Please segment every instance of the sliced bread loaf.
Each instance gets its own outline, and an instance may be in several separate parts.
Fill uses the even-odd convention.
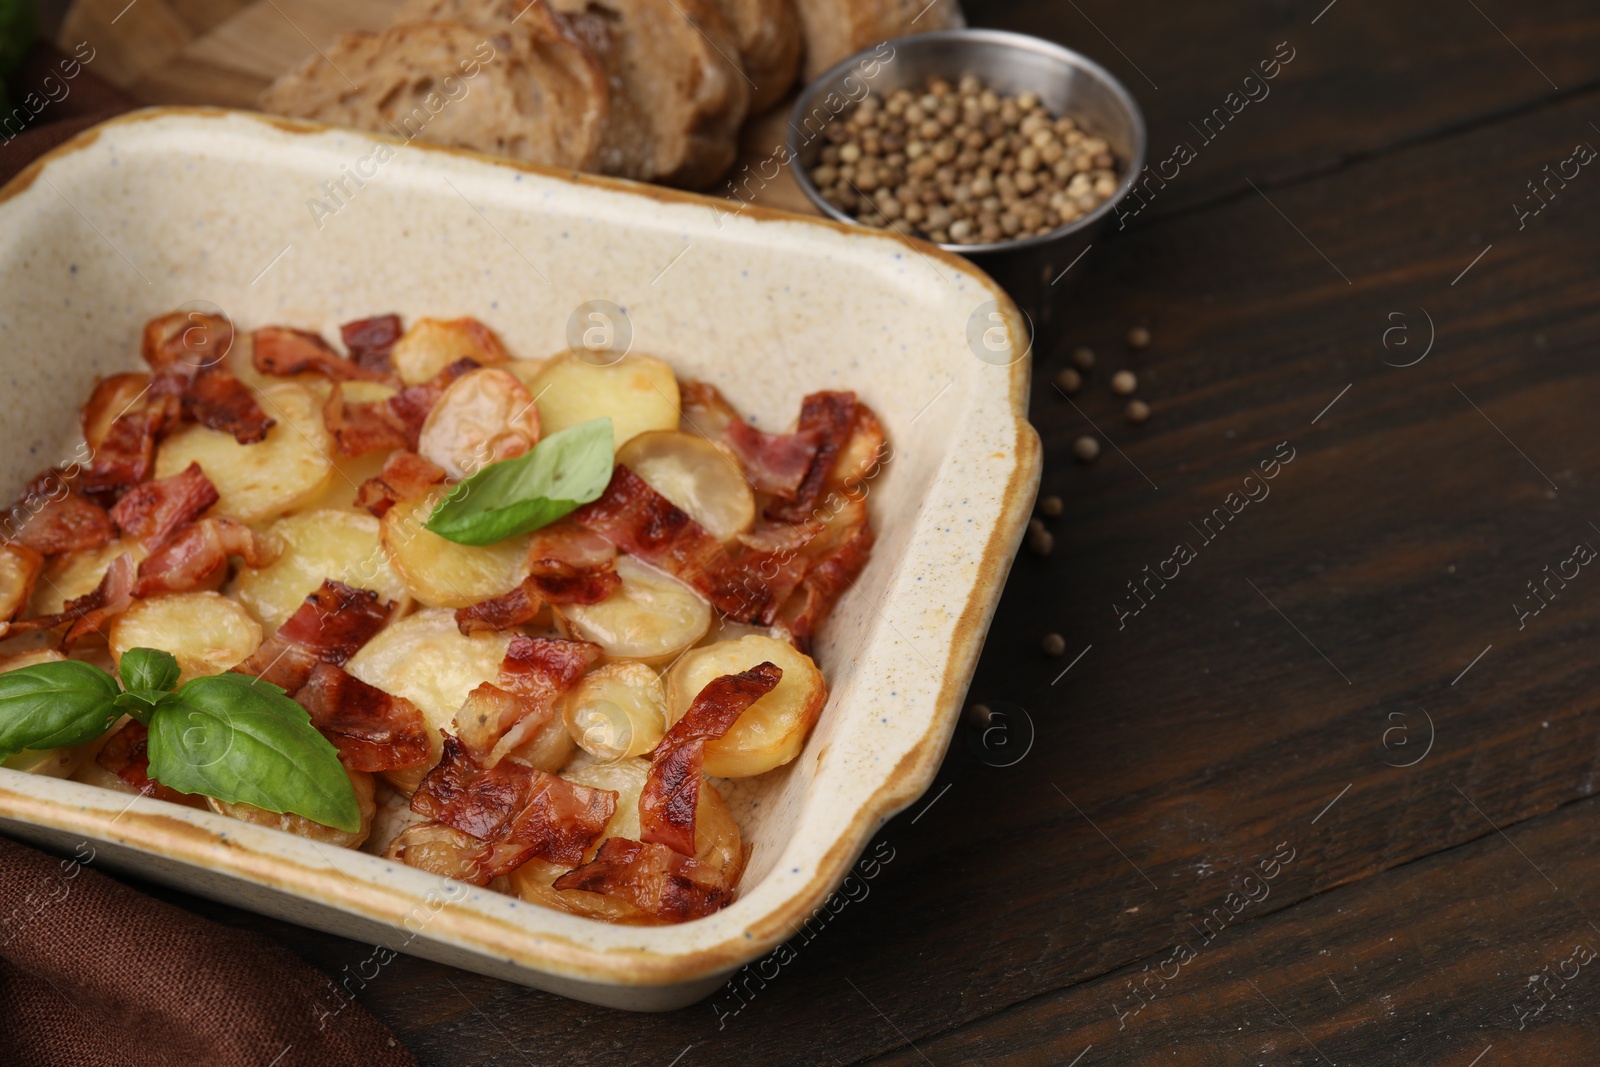
[[[965,22],[958,0],[795,0],[803,29],[805,44],[805,77],[809,81],[848,56],[893,37],[964,26]]]
[[[715,0],[737,39],[739,60],[751,84],[749,114],[754,115],[765,113],[785,97],[798,75],[803,46],[798,14],[792,0]]]

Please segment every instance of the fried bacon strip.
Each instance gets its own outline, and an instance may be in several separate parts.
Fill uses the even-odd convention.
[[[426,722],[419,709],[408,700],[369,685],[335,665],[319,661],[311,669],[305,684],[292,696],[309,714],[313,725],[337,747],[342,761],[349,770],[376,772],[416,766],[428,760],[429,752]]]
[[[722,737],[752,703],[773,690],[782,678],[782,670],[770,662],[764,662],[742,673],[720,676],[706,685],[652,753],[651,769],[639,801],[641,840],[666,846],[689,858],[695,854],[695,824],[705,743]]]
[[[6,520],[7,536],[45,555],[98,547],[110,541],[116,532],[111,517],[104,508],[82,496],[63,472],[52,469],[42,473],[27,484],[10,509]]]
[[[128,491],[110,511],[110,516],[124,535],[135,538],[149,550],[156,550],[170,540],[178,530],[196,520],[219,499],[218,491],[197,463],[192,463],[182,473],[173,476],[137,485]]]
[[[114,559],[96,588],[83,596],[67,601],[60,613],[14,621],[6,629],[7,634],[48,630],[72,623],[63,640],[63,647],[68,647],[91,632],[97,632],[101,622],[126,610],[132,603],[136,580],[136,565],[131,554],[124,553]]]
[[[599,499],[574,511],[572,519],[603,537],[623,551],[636,556],[690,584],[722,612],[740,621],[750,621],[766,609],[771,594],[761,583],[742,582],[739,570],[717,539],[627,467],[617,463],[607,488]]]
[[[181,403],[176,396],[159,396],[151,394],[149,374],[117,374],[98,382],[80,416],[85,440],[92,452],[92,459],[77,483],[82,492],[99,502],[104,497],[114,498],[148,478],[153,468],[155,444],[181,420]]]
[[[379,475],[364,481],[358,489],[356,503],[380,519],[397,502],[423,495],[446,480],[446,471],[413,452],[397,451],[388,457]]]
[[[508,761],[489,769],[474,759],[459,739],[446,735],[442,760],[423,780],[412,799],[411,810],[495,847],[493,858],[484,858],[490,878],[507,873],[536,856],[566,866],[576,866],[615,812],[617,792],[578,785],[556,776]]]
[[[346,403],[341,386],[336,384],[324,406],[324,422],[336,439],[341,455],[352,457],[384,449],[416,449],[427,415],[448,386],[458,378],[480,366],[471,358],[463,358],[450,365],[426,382],[410,386],[387,400],[370,402]]]
[[[870,525],[863,521],[851,527],[838,543],[828,548],[806,571],[797,590],[767,622],[780,622],[786,626],[795,645],[801,651],[809,654],[816,634],[838,600],[864,567],[876,537]]]
[[[198,520],[185,527],[139,565],[136,595],[141,597],[170,592],[183,592],[217,587],[226,576],[229,556],[240,556],[249,567],[262,567],[273,561],[276,555],[268,541],[247,526],[231,518],[215,516]]]
[[[261,678],[293,695],[305,685],[318,662],[341,667],[387,623],[394,605],[381,602],[376,592],[354,588],[327,578],[319,589],[308,596],[290,618],[234,671]]]
[[[817,392],[804,397],[796,433],[813,435],[819,443],[807,470],[791,499],[775,501],[766,508],[767,518],[788,521],[799,521],[811,513],[833,468],[838,455],[850,438],[856,421],[857,401],[854,392]]]
[[[613,837],[604,841],[593,860],[561,876],[552,884],[555,889],[595,892],[626,901],[654,918],[673,923],[702,918],[727,906],[735,895],[721,872],[703,862],[681,854],[663,845]]]
[[[269,326],[255,330],[252,335],[252,362],[260,373],[285,376],[308,372],[319,373],[335,381],[360,380],[382,380],[388,377],[385,373],[374,371],[341,356],[317,333],[280,326]]]
[[[504,756],[538,731],[553,716],[555,700],[575,683],[602,654],[600,646],[588,642],[529,637],[519,634],[512,638],[495,682],[478,685],[469,695],[455,716],[456,734],[472,757],[491,769],[499,765]]]
[[[138,721],[129,721],[109,739],[96,755],[96,761],[100,766],[116,775],[143,795],[175,803],[186,803],[185,795],[163,785],[149,776],[148,729]]]
[[[390,357],[393,346],[403,333],[400,317],[393,313],[345,323],[340,328],[341,338],[352,360],[365,369],[387,375],[392,369]]]
[[[150,387],[153,397],[177,397],[183,418],[215,430],[230,433],[241,445],[261,442],[275,422],[262,411],[250,389],[237,379],[225,361],[235,339],[233,324],[226,317],[190,312],[176,312],[150,320],[146,325],[142,342],[142,356],[156,373]]]
[[[743,420],[711,384],[688,380],[679,385],[684,422],[703,435],[726,444],[738,458],[755,490],[787,498],[794,498],[817,453],[821,439],[815,428],[805,428],[791,434],[771,434],[756,429]]]
[[[463,634],[506,629],[528,622],[537,616],[543,604],[596,604],[607,598],[622,584],[614,565],[616,549],[609,541],[575,524],[564,520],[534,533],[529,553],[530,575],[518,588],[502,595],[456,611],[457,626]]]

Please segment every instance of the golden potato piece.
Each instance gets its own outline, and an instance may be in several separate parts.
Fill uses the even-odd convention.
[[[292,383],[266,387],[257,394],[262,410],[277,422],[261,442],[242,446],[229,434],[194,424],[184,427],[166,439],[158,448],[154,476],[161,479],[181,472],[196,461],[218,490],[220,499],[212,510],[250,523],[272,518],[305,503],[322,491],[333,474],[334,443],[323,422],[321,404],[310,390]]]
[[[36,583],[44,567],[44,558],[35,550],[19,543],[0,541],[0,625],[20,613],[28,604],[33,595]]]
[[[531,394],[519,379],[507,371],[488,368],[467,373],[449,386],[430,410],[420,435],[418,453],[443,469],[451,480],[463,480],[490,463],[523,455],[538,442],[540,435],[539,415]]]
[[[143,647],[169,652],[178,660],[182,681],[223,673],[254,653],[263,639],[262,626],[238,603],[213,591],[158,595],[135,603],[113,621],[107,638],[113,660],[120,666],[121,657],[128,649]]]
[[[5,759],[0,765],[8,769],[58,778],[69,778],[82,762],[84,747],[43,750],[23,749]],[[0,658],[0,673],[44,663],[61,661],[66,658],[55,649],[39,649]]]
[[[347,770],[359,806],[361,819],[359,831],[354,834],[318,823],[301,815],[275,813],[244,803],[226,802],[213,797],[204,798],[211,810],[228,817],[286,832],[321,843],[355,849],[365,842],[370,833],[376,809],[374,777],[370,773]]]
[[[578,745],[593,756],[612,760],[641,755],[654,749],[665,733],[665,687],[655,670],[639,662],[623,662],[603,665],[589,672],[561,698],[561,710],[569,734]]]
[[[111,541],[101,547],[68,553],[52,558],[38,579],[29,609],[31,615],[53,615],[63,611],[66,601],[86,595],[97,587],[112,562],[123,553],[131,553],[136,562],[143,560],[148,553],[136,539]]]
[[[581,785],[612,790],[619,794],[615,814],[584,858],[591,859],[605,839],[615,837],[639,840],[639,798],[649,773],[650,762],[642,757],[610,761],[579,754],[562,772],[562,776]],[[657,922],[627,902],[601,894],[578,890],[556,891],[551,884],[568,869],[537,858],[516,869],[505,881],[505,889],[524,900],[605,921],[642,924]],[[708,781],[701,781],[696,813],[696,858],[722,872],[730,884],[736,886],[744,868],[744,853],[740,830],[719,791]]]
[[[484,323],[472,318],[444,320],[424,317],[414,322],[395,344],[391,352],[391,365],[404,384],[411,385],[427,381],[459,359],[470,358],[487,367],[505,363],[510,358],[497,336]]]
[[[599,644],[608,658],[638,660],[651,664],[667,662],[685,648],[695,643],[711,625],[711,606],[689,586],[625,554],[616,559],[616,570],[622,585],[605,600],[593,605],[556,605],[552,607],[575,637]]]
[[[786,642],[767,637],[753,635],[690,650],[667,673],[667,711],[669,727],[681,718],[697,695],[715,678],[748,670],[762,662],[772,662],[784,672],[778,686],[746,709],[724,737],[706,743],[704,773],[714,777],[736,778],[758,775],[788,762],[797,756],[827,699],[824,677],[810,658]]]
[[[410,595],[407,587],[390,564],[379,538],[380,522],[370,515],[351,511],[318,510],[304,512],[278,520],[267,529],[266,536],[278,553],[276,561],[263,568],[241,568],[229,591],[272,633],[301,606],[304,598],[317,590],[327,578],[357,588],[375,590],[384,601],[400,603]]]
[[[528,552],[531,539],[524,534],[487,546],[462,545],[444,539],[424,528],[444,491],[440,491],[396,504],[384,516],[381,526],[381,540],[390,560],[417,600],[428,606],[461,608],[504,594],[519,585],[529,574]]]
[[[618,450],[616,461],[626,466],[720,540],[727,541],[751,527],[755,516],[755,496],[739,462],[715,443],[704,438],[674,430],[640,433]]]
[[[615,446],[619,448],[637,434],[653,430],[674,430],[678,428],[680,399],[676,378],[669,364],[651,357],[627,356],[609,367],[590,364],[571,352],[551,358],[529,388],[537,400],[542,432],[547,436],[590,420],[606,417],[612,418]]]

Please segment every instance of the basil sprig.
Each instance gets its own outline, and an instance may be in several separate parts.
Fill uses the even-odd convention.
[[[309,714],[277,685],[233,673],[193,679],[174,690],[181,671],[169,653],[151,649],[132,649],[121,658],[122,692],[112,675],[88,663],[71,660],[42,663],[0,674],[0,760],[24,749],[39,750],[83,744],[100,736],[124,711],[148,726],[149,777],[179,792],[204,794],[229,803],[244,803],[276,813],[292,813],[347,832],[359,832],[362,815],[351,784],[334,747],[311,724]]]
[[[550,524],[603,494],[611,478],[614,462],[613,428],[610,418],[600,418],[551,434],[523,456],[490,464],[455,486],[434,510],[425,528],[441,537],[464,545],[485,546]]]

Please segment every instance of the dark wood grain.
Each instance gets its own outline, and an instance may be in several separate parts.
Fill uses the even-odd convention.
[[[1592,294],[1600,225],[1600,167],[1588,166],[1521,230],[1511,206],[1579,141],[1600,145],[1599,18],[1581,5],[1367,5],[1341,0],[1311,28],[1320,3],[1231,7],[995,4],[984,19],[1061,38],[1107,61],[1143,99],[1159,144],[1288,37],[1299,51],[1281,78],[1127,231],[1095,248],[1057,314],[1069,333],[1037,359],[1033,412],[1049,457],[1043,491],[1063,497],[1052,556],[1017,561],[972,696],[1013,711],[1011,748],[963,728],[930,795],[880,833],[895,859],[769,982],[680,1012],[638,1017],[577,1004],[420,961],[397,960],[359,996],[425,1064],[637,1064],[1067,1063],[1092,1042],[1084,1063],[1319,1063],[1394,1063],[1489,1064],[1594,1062],[1597,962],[1522,1031],[1512,1010],[1530,974],[1565,957],[1595,914],[1594,790],[1600,729],[1589,650],[1600,633],[1600,575],[1587,566],[1521,627],[1512,606],[1583,540],[1599,546],[1599,317]],[[1151,1005],[1118,1029],[1128,985],[1228,902],[1284,844],[1295,856]],[[204,903],[209,916],[269,931],[330,974],[366,959],[370,949]],[[1295,456],[1209,543],[1194,528],[1285,441]],[[1121,624],[1113,606],[1183,541],[1196,556]],[[1121,366],[1135,368],[1155,415],[1146,427],[1128,427],[1104,383]],[[1049,384],[1071,344],[1093,345],[1100,359],[1075,407]],[[1098,426],[1114,444],[1091,466],[1070,460],[1072,441]],[[1083,22],[1079,7],[1161,86],[1152,90]],[[1120,341],[1132,324],[1149,325],[1154,345],[1136,357]],[[1045,632],[1064,635],[1063,658],[1038,651]]]

